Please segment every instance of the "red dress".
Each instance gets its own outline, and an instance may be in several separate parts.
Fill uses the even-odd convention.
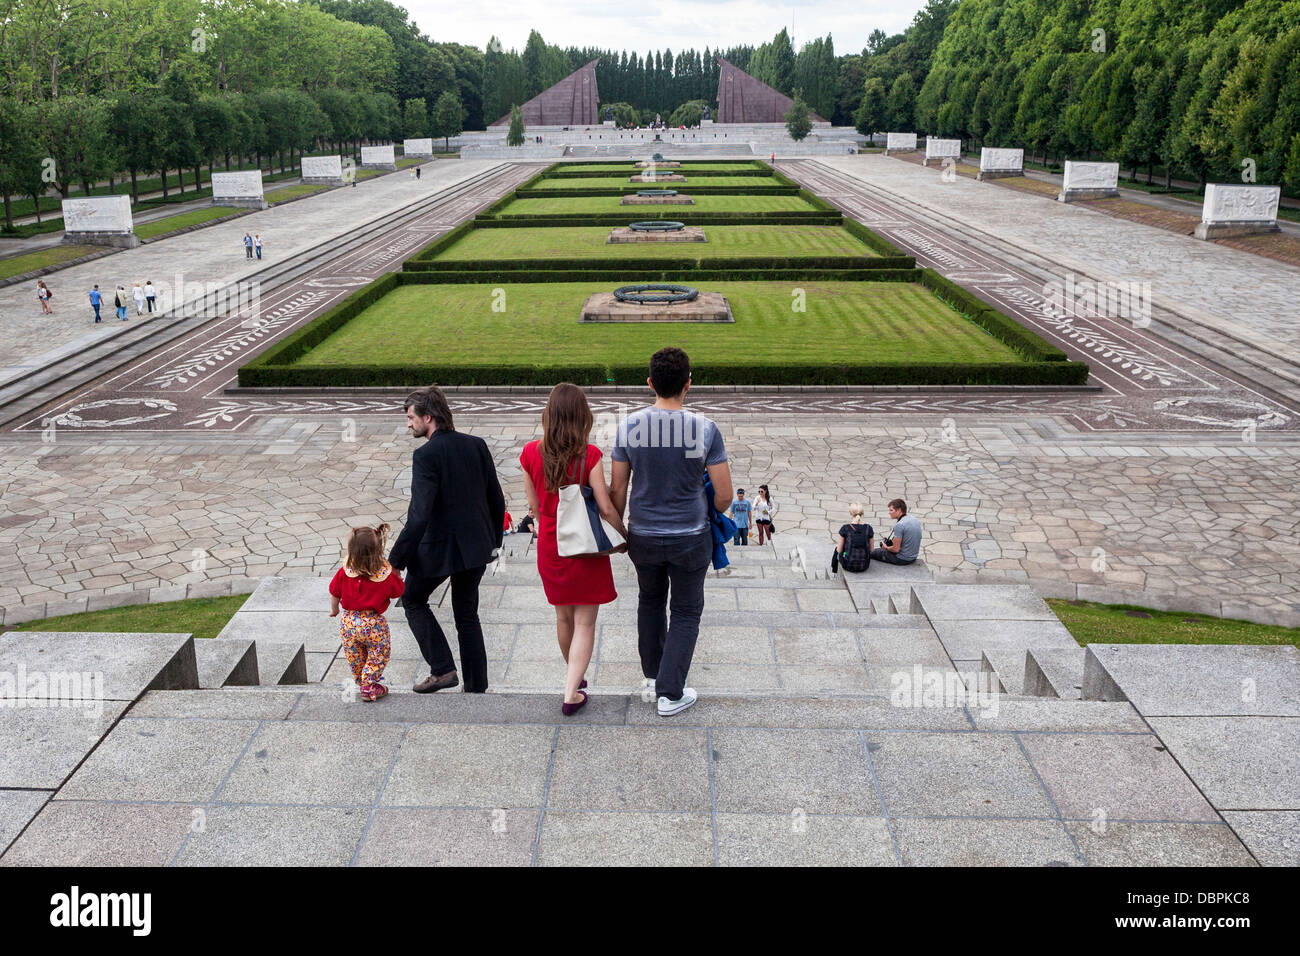
[[[612,602],[617,598],[609,555],[559,557],[556,534],[556,516],[559,494],[546,489],[539,440],[525,445],[520,457],[521,467],[531,480],[539,500],[537,551],[537,564],[547,600],[552,605],[596,605]],[[601,460],[603,454],[596,446],[588,444],[581,482],[589,485],[587,477]]]

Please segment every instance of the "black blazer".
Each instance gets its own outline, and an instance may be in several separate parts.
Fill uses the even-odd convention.
[[[438,577],[486,565],[503,540],[505,502],[488,446],[481,438],[449,429],[437,431],[413,453],[411,501],[405,526],[392,547],[388,561],[399,570],[410,568],[411,576]]]

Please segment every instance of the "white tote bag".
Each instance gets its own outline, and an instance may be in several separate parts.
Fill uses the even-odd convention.
[[[620,533],[600,516],[591,487],[580,482],[563,485],[559,490],[556,518],[557,552],[562,557],[609,554],[626,543]]]

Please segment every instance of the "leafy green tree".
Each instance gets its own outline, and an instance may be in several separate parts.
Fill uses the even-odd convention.
[[[792,108],[785,114],[785,122],[787,130],[792,138],[798,143],[808,136],[812,128],[808,104],[803,100],[802,90],[796,90],[793,99]]]
[[[912,131],[915,127],[914,121],[916,98],[916,85],[911,73],[905,72],[897,77],[890,89],[887,100],[887,116],[891,131]]]
[[[37,131],[39,127],[39,117],[36,108],[9,97],[0,98],[0,142],[5,145],[0,151],[0,194],[3,198],[5,228],[12,229],[11,196],[31,195],[34,199],[43,193],[46,185],[41,178],[41,162],[43,152]],[[36,214],[39,222],[39,202]]]
[[[507,145],[514,147],[520,147],[524,144],[525,130],[522,112],[518,105],[512,105],[510,113],[510,123],[507,138]]]
[[[858,132],[868,136],[884,130],[888,125],[888,117],[887,94],[883,80],[879,77],[869,77],[864,81],[860,103],[853,115],[854,125]]]
[[[403,106],[403,130],[407,138],[420,138],[425,136],[429,128],[429,116],[424,98],[423,97],[407,99]]]
[[[443,136],[445,150],[449,150],[449,137],[457,136],[463,131],[466,112],[456,92],[449,90],[440,95],[435,105],[432,119],[434,135]]]

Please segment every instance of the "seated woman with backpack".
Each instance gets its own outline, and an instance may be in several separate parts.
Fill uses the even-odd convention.
[[[871,525],[863,520],[865,509],[861,502],[852,502],[849,507],[850,522],[842,525],[836,538],[836,547],[832,557],[831,572],[836,573],[839,565],[846,571],[858,573],[867,571],[870,563],[874,531]]]

